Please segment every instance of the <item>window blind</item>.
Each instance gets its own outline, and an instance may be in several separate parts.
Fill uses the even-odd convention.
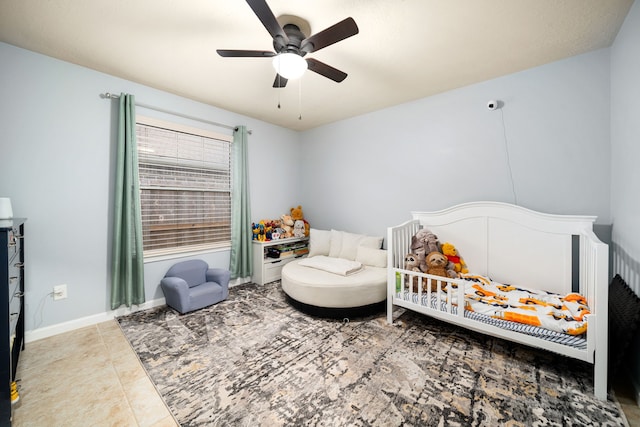
[[[151,125],[138,121],[136,131],[138,147],[143,236],[144,257],[229,246],[231,237],[231,139],[219,138],[192,130],[187,132],[166,125],[162,126]]]

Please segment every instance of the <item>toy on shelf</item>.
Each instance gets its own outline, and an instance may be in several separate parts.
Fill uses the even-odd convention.
[[[293,231],[294,221],[290,215],[283,214],[281,217],[282,223],[282,227],[284,230],[284,238],[288,238],[293,237]]]
[[[253,240],[261,241],[262,242],[297,237],[308,237],[310,233],[310,224],[303,218],[303,214],[301,206],[290,209],[290,214],[283,214],[279,219],[265,219],[252,223]]]
[[[299,230],[297,237],[308,237],[310,234],[310,225],[308,221],[304,217],[303,211],[301,205],[298,205],[297,208],[290,208],[290,215],[294,222],[294,236],[295,234],[295,222],[299,220],[303,223],[303,233],[302,235]]]
[[[300,205],[296,208],[291,208],[290,211],[290,215],[294,221],[298,220],[302,220],[304,217],[302,209]]]
[[[294,237],[301,238],[301,237],[305,237],[305,228],[304,221],[300,219],[299,219],[294,222],[294,226],[293,231]]]
[[[258,241],[262,241],[263,242],[267,240],[266,237],[266,233],[264,221],[260,221],[258,225]]]

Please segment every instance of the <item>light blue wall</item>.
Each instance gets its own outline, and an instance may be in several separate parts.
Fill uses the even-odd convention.
[[[611,90],[612,94],[611,127],[612,173],[611,209],[613,220],[613,246],[616,251],[623,252],[630,257],[630,264],[633,268],[613,271],[613,274],[619,273],[635,289],[636,293],[640,293],[640,281],[638,267],[640,260],[640,79],[640,16],[640,3],[635,1],[611,49]],[[635,385],[637,396],[640,400],[640,334],[637,334],[630,360],[635,360],[635,365],[630,368]]]
[[[0,197],[11,197],[15,217],[28,217],[26,228],[26,327],[28,331],[109,311],[109,277],[112,183],[117,101],[102,100],[99,95],[107,91],[134,93],[138,102],[212,121],[234,125],[244,124],[254,132],[250,137],[251,199],[254,218],[278,216],[299,202],[300,183],[290,177],[299,175],[298,133],[124,80],[8,45],[0,42],[0,130]],[[145,287],[148,300],[162,297],[158,284],[172,260],[145,264]],[[68,299],[55,301],[48,295],[57,284],[68,284]],[[228,265],[229,251],[223,251],[204,257],[211,262]],[[148,110],[147,115],[164,116]],[[228,133],[226,129],[212,129]],[[194,124],[174,117],[178,121]]]
[[[640,121],[640,5],[637,1],[632,7],[611,50],[611,87],[612,97],[611,120],[612,181],[611,208],[614,221],[614,240],[632,254],[636,260],[640,259]]]
[[[307,131],[298,133],[1,43],[0,120],[1,130],[0,197],[12,197],[15,216],[28,216],[27,260],[27,330],[35,329],[109,311],[110,204],[116,104],[98,97],[106,91],[134,93],[140,102],[218,122],[247,125],[254,132],[250,139],[251,195],[254,219],[276,217],[300,203],[313,227],[383,234],[387,226],[408,219],[410,210],[443,208],[451,204],[480,199],[514,202],[505,148],[505,130],[517,198],[520,205],[547,212],[596,214],[600,224],[608,224],[626,208],[610,204],[611,164],[614,170],[614,187],[631,176],[619,177],[615,171],[620,160],[611,159],[610,138],[622,131],[631,140],[639,134],[631,126],[611,129],[610,112],[621,106],[611,102],[610,49],[605,49]],[[157,284],[170,262],[147,264],[145,286],[148,299],[161,297]],[[48,296],[54,285],[68,283],[69,299],[55,302]],[[486,101],[497,98],[505,103],[500,111],[488,111]],[[629,75],[618,91],[638,88],[638,82]],[[213,262],[228,262],[227,251],[209,256]],[[638,24],[636,4],[631,16]],[[631,157],[621,150],[619,158]],[[618,149],[628,150],[620,141]]]
[[[331,227],[383,235],[386,227],[410,219],[410,210],[430,210],[444,208],[453,204],[476,200],[514,201],[505,147],[505,129],[518,204],[529,208],[552,213],[597,215],[599,223],[610,224],[609,195],[610,184],[609,139],[610,130],[609,49],[604,49],[507,76],[321,127],[303,134],[303,200],[311,225],[321,229]],[[485,106],[491,98],[505,102],[501,110],[491,111]]]

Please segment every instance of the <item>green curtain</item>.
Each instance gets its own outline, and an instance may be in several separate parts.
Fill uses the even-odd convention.
[[[124,304],[129,307],[134,304],[140,304],[145,301],[144,284],[144,265],[143,260],[141,215],[137,147],[135,128],[136,124],[135,111],[135,99],[133,95],[129,95],[122,93],[120,98],[115,183],[112,265],[111,308],[115,309]]]
[[[230,269],[232,279],[249,277],[253,274],[251,245],[252,239],[251,218],[248,175],[248,133],[245,126],[239,126],[234,131],[233,137],[232,172],[232,221],[231,238],[232,242],[230,258]]]

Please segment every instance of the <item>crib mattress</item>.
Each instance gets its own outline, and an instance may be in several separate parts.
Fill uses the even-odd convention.
[[[299,259],[289,263],[283,267],[281,277],[281,285],[284,292],[292,298],[300,302],[318,307],[339,308],[348,308],[359,307],[377,303],[386,300],[387,268],[367,266],[357,273],[345,276],[299,265]]]
[[[576,336],[562,333],[535,326],[532,326],[501,319],[497,319],[484,314],[465,310],[464,317],[486,324],[540,338],[552,342],[583,350],[587,348],[587,344],[586,335],[580,335]],[[396,292],[396,298],[406,301],[410,301],[436,310],[448,312],[448,307],[446,302],[442,298],[438,309],[438,300],[436,294],[431,294],[430,303],[428,294],[423,294],[420,303],[418,301],[418,294],[405,290],[403,296],[401,292]],[[453,304],[452,311],[453,314],[457,314],[457,306]]]

